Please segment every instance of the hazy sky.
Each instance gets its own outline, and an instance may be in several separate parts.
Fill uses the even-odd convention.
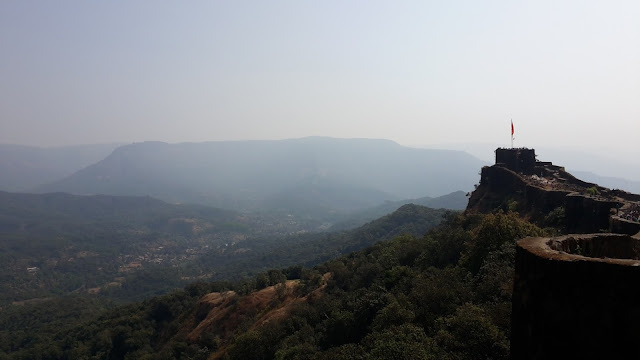
[[[611,148],[640,159],[640,1],[620,1],[276,1],[52,1],[0,1],[0,142],[41,146],[155,140],[171,142],[248,139],[279,139],[318,135],[340,137],[387,138],[407,145],[476,142],[510,145],[509,120],[514,118],[516,145],[532,147],[558,145]]]

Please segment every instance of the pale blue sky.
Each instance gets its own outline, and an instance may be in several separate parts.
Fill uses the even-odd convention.
[[[406,145],[479,142],[508,146],[510,117],[516,126],[516,145],[530,147],[559,145],[577,147],[596,146],[640,158],[640,1],[175,1],[4,1],[0,3],[0,143],[54,145],[157,140],[170,142],[251,139],[278,139],[318,135],[345,137],[387,138]]]

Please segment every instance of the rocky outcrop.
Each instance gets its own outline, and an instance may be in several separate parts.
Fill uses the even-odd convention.
[[[627,234],[634,234],[640,231],[640,222],[613,218],[632,203],[640,202],[640,195],[632,194],[619,190],[611,190],[579,179],[565,171],[563,167],[554,165],[550,162],[535,162],[535,151],[531,149],[496,149],[496,165],[482,168],[480,183],[470,197],[467,210],[485,213],[501,210],[506,211],[517,211],[521,216],[542,227],[550,226],[561,227],[564,233],[584,233],[609,231]],[[560,210],[554,214],[562,218],[550,216],[556,209]]]
[[[331,273],[325,273],[322,278],[320,286],[305,294],[301,294],[299,290],[300,280],[289,280],[274,286],[269,286],[242,296],[232,291],[222,292],[215,292],[204,295],[199,301],[193,313],[182,322],[181,329],[177,337],[186,339],[191,343],[202,343],[208,341],[205,339],[216,339],[215,343],[216,349],[207,359],[211,360],[224,359],[235,336],[241,333],[281,321],[289,317],[290,313],[298,304],[315,301],[323,296]]]
[[[546,215],[556,208],[565,206],[565,198],[571,191],[545,189],[525,180],[520,174],[500,165],[495,165],[490,167],[484,167],[481,172],[481,179],[479,185],[470,197],[467,210],[487,213],[501,209],[505,211],[516,210],[523,216],[534,222],[543,222]]]

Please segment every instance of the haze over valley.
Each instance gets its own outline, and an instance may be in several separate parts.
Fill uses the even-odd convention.
[[[0,192],[0,233],[2,237],[3,259],[8,271],[0,284],[3,303],[29,301],[76,293],[93,294],[121,301],[129,301],[163,293],[197,280],[219,280],[242,279],[274,266],[312,265],[345,252],[357,250],[383,238],[383,233],[364,238],[350,234],[364,226],[375,228],[383,225],[367,224],[394,212],[407,204],[416,204],[427,220],[412,219],[408,229],[417,235],[438,223],[445,210],[462,210],[467,204],[467,193],[477,179],[477,171],[484,163],[464,152],[408,148],[388,140],[309,137],[299,139],[264,141],[238,141],[170,144],[159,142],[46,148],[7,146],[0,148],[0,167],[7,176],[0,178],[1,189],[21,192]],[[383,231],[398,234],[408,215]]]
[[[147,195],[173,202],[191,202],[236,209],[275,208],[290,206],[323,206],[340,210],[350,210],[374,206],[386,200],[441,196],[459,190],[471,190],[482,162],[462,152],[412,149],[384,140],[316,138],[305,138],[279,141],[256,141],[171,144],[151,142],[122,146],[104,159],[69,176],[35,188],[39,192],[61,191],[78,194]]]
[[[529,237],[555,238],[571,231],[623,232],[630,243],[640,226],[640,135],[640,3],[632,0],[539,2],[407,1],[294,2],[290,1],[179,2],[171,1],[104,2],[0,1],[0,264],[0,360],[152,359],[169,360],[511,359],[513,306],[518,240]],[[555,297],[539,305],[557,320]],[[550,345],[555,340],[534,338],[528,343]],[[606,346],[593,341],[572,347]]]

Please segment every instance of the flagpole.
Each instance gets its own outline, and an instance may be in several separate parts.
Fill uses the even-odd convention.
[[[512,119],[511,120],[511,147],[513,150],[513,139],[514,129]]]

